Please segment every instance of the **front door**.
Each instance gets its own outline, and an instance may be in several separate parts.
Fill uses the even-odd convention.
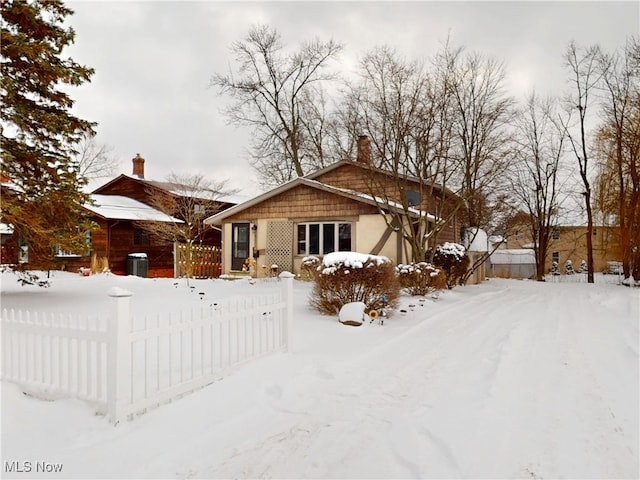
[[[232,251],[231,270],[238,271],[242,270],[244,264],[249,255],[250,223],[232,223]]]

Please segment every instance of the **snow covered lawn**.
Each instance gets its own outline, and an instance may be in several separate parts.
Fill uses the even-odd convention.
[[[639,478],[639,356],[640,290],[611,285],[559,284],[494,279],[479,286],[459,287],[421,305],[415,298],[401,297],[401,307],[409,311],[386,320],[385,325],[343,326],[335,318],[318,315],[306,306],[311,284],[296,282],[294,353],[271,356],[250,364],[202,390],[115,427],[80,401],[69,399],[47,402],[23,395],[17,386],[2,382],[2,478],[402,478]],[[113,285],[133,291],[132,306],[135,314],[185,309],[232,295],[244,295],[280,288],[276,281],[195,281],[196,292],[205,291],[204,298],[171,279],[156,280],[102,275],[89,277],[57,273],[49,290],[18,286],[11,275],[2,275],[2,308],[97,313],[110,307],[106,292]],[[60,464],[63,472],[49,475],[36,471],[37,462]],[[8,462],[31,466],[31,473],[8,472]]]

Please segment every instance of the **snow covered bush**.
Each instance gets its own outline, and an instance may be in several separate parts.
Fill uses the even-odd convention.
[[[573,268],[572,260],[568,259],[565,263],[565,274],[568,275],[573,275],[575,272]]]
[[[579,271],[579,273],[587,273],[588,271],[588,266],[586,260],[582,260],[581,263]]]
[[[433,259],[434,265],[444,271],[446,276],[446,281],[447,287],[451,289],[456,285],[458,285],[468,269],[470,261],[463,246],[456,243],[444,242],[446,243],[436,246],[435,253]]]
[[[552,264],[550,272],[553,276],[560,275],[558,263],[557,261],[553,261]]]
[[[434,291],[443,289],[447,287],[445,272],[426,262],[417,262],[419,263],[400,264],[396,267],[396,271],[401,288],[411,295],[426,295]]]
[[[315,283],[311,296],[311,306],[325,314],[336,315],[344,304],[352,302],[364,302],[368,309],[379,309],[384,306],[383,297],[387,300],[386,306],[393,308],[397,303],[400,289],[393,265],[387,257],[364,254],[353,252],[335,252],[325,255],[321,261],[318,257],[305,257],[302,262],[304,271],[308,273]]]

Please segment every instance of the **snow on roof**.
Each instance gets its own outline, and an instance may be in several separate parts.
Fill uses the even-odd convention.
[[[312,180],[307,180],[309,181],[317,183],[327,190],[333,190],[339,192],[345,193],[351,196],[358,197],[373,202],[383,208],[386,207],[392,208],[396,210],[404,210],[404,206],[400,203],[354,190],[337,187]],[[407,212],[413,215],[427,218],[434,221],[438,220],[437,217],[423,210],[417,209],[412,207],[408,207]]]
[[[239,194],[231,194],[227,195],[222,195],[216,198],[217,201],[225,203],[239,204],[249,200],[253,197],[247,195]]]
[[[128,197],[117,195],[90,194],[91,199],[94,200],[94,205],[86,204],[85,208],[105,218],[121,220],[170,222],[183,223],[182,221],[174,217],[170,216],[143,203]]]
[[[491,264],[535,264],[535,254],[533,250],[529,249],[497,249],[491,254],[490,258]]]
[[[134,174],[122,173],[119,176],[96,188],[92,191],[100,190],[121,178],[125,177],[160,189],[180,197],[192,196],[204,200],[211,200],[220,202],[237,204],[246,201],[249,197],[243,195],[229,194],[220,194],[218,197],[215,192],[201,196],[198,195],[198,189],[189,186],[171,182],[154,180],[140,177]]]
[[[464,245],[468,251],[477,252],[488,252],[488,237],[486,232],[482,229],[476,227],[472,227],[464,230]]]

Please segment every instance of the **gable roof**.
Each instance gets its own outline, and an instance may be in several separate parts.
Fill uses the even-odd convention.
[[[348,160],[341,160],[330,165],[305,175],[305,178],[314,179],[343,166],[348,165],[353,167],[354,166],[370,172],[378,173],[387,176],[393,176],[393,172],[385,169],[376,167],[363,162]],[[408,175],[403,177],[405,179],[410,182],[421,184],[427,184],[436,189],[443,191],[448,195],[456,197],[458,196],[456,193],[445,187],[434,182],[430,182],[415,176]]]
[[[130,180],[140,184],[144,187],[150,186],[164,191],[177,197],[186,196],[180,184],[170,182],[153,180],[149,179],[141,178],[136,175],[131,175],[123,173],[95,189],[94,189],[93,193],[99,194],[106,189],[124,179]],[[212,200],[216,202],[228,204],[236,204],[247,199],[244,196],[234,194],[230,194],[226,195],[222,195],[214,198],[207,198],[202,200]]]
[[[143,203],[128,197],[117,195],[111,195],[91,194],[90,196],[94,203],[83,205],[86,209],[105,219],[118,220],[146,221],[184,223],[183,221],[168,215]]]
[[[292,189],[302,185],[330,193],[375,206],[383,210],[403,211],[403,207],[401,204],[353,190],[337,187],[314,180],[307,176],[305,177],[299,177],[271,190],[216,214],[204,220],[204,224],[219,225],[225,219]],[[425,211],[409,207],[408,212],[416,216],[425,216],[433,220],[437,218]]]

